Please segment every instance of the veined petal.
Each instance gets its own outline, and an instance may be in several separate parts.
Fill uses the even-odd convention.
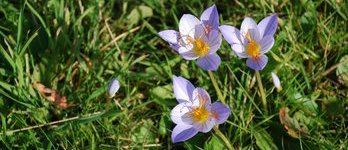
[[[265,55],[261,55],[258,59],[250,58],[248,58],[246,64],[247,62],[247,64],[251,69],[258,70],[262,70],[266,65],[268,61],[268,57]]]
[[[271,73],[272,77],[272,80],[274,84],[278,91],[280,91],[282,89],[280,81],[277,75],[273,72]]]
[[[240,35],[240,31],[236,28],[235,27],[226,25],[223,25],[219,27],[220,30],[224,38],[230,45],[235,44],[242,44],[241,41]]]
[[[244,45],[238,44],[233,44],[231,47],[238,57],[243,58],[247,58],[250,57],[246,54]]]
[[[213,117],[216,121],[217,124],[221,124],[225,122],[228,118],[231,113],[231,110],[225,105],[219,102],[216,102],[212,104],[211,111],[213,113]]]
[[[219,56],[217,56],[219,55],[215,53],[213,54],[207,55],[201,58],[198,58],[197,61],[198,66],[205,70],[209,70],[213,71],[217,70],[221,62],[221,60]]]
[[[258,30],[256,29],[249,29],[249,31],[248,31],[250,35],[251,40],[252,40],[258,43],[261,41],[261,37]]]
[[[216,124],[215,120],[211,117],[209,117],[209,119],[203,123],[194,123],[193,125],[195,129],[201,132],[206,133],[210,131],[213,127],[215,124],[216,126]]]
[[[180,45],[178,44],[173,44],[169,43],[170,47],[176,51],[178,52],[180,47]]]
[[[197,131],[193,126],[189,125],[179,124],[181,125],[176,125],[172,132],[171,138],[172,136],[172,142],[175,143],[185,141],[191,138],[198,133],[198,129]]]
[[[186,79],[182,77],[178,77],[174,75],[173,78],[173,86],[174,94],[176,98],[179,103],[186,102],[192,102],[192,94],[195,88],[192,84],[191,82]]]
[[[259,22],[258,27],[261,37],[269,36],[273,36],[276,31],[278,22],[277,15],[278,14],[274,14],[274,15],[269,16],[265,18]]]
[[[209,47],[210,47],[209,52],[208,54],[212,54],[216,53],[216,51],[220,48],[222,40],[222,38],[219,32],[217,31],[219,30],[213,30],[211,31],[210,31],[207,37],[208,42],[207,40]]]
[[[179,51],[179,53],[184,59],[189,60],[194,60],[198,58],[198,56],[196,56],[196,53],[195,55],[192,49],[188,49],[184,47],[180,47],[178,51]]]
[[[185,124],[182,119],[181,119],[183,115],[184,115],[188,112],[190,111],[188,105],[191,103],[192,106],[192,103],[190,102],[183,102],[181,103],[180,103],[172,109],[170,116],[171,116],[171,120],[176,124]]]
[[[159,32],[159,36],[164,40],[170,43],[171,44],[178,44],[178,40],[180,36],[179,32],[178,32],[174,30],[166,30]]]
[[[197,39],[203,39],[201,40],[206,39],[207,39],[207,37],[204,26],[202,25],[204,24],[198,24],[197,26],[196,24],[194,31],[195,29],[194,38]]]
[[[193,106],[197,107],[201,105],[205,107],[206,107],[206,108],[209,112],[210,110],[211,101],[210,96],[208,92],[202,88],[198,88],[200,87],[196,88],[195,88],[192,95],[193,102]]]
[[[257,30],[258,30],[256,22],[251,18],[250,17],[246,17],[243,21],[241,27],[240,33],[243,37],[247,37],[246,36],[250,29]]]
[[[274,40],[273,36],[269,35],[266,35],[268,36],[262,37],[264,38],[260,41],[261,51],[262,54],[266,53],[271,49],[274,44],[275,41]]]
[[[213,29],[217,30],[219,25],[219,17],[217,9],[215,5],[214,3],[214,5],[206,9],[202,14],[200,18],[200,19],[206,27],[207,25]]]
[[[179,28],[180,34],[185,35],[189,35],[190,37],[194,37],[194,34],[196,25],[197,25],[201,24],[200,20],[199,20],[194,16],[190,14],[184,14],[181,18],[179,24]]]

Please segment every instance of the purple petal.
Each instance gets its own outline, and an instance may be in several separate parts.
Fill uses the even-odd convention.
[[[176,98],[179,103],[186,102],[191,102],[192,100],[192,94],[194,90],[195,87],[191,84],[191,82],[182,77],[178,77],[174,75],[173,78],[173,86],[174,94]]]
[[[193,102],[193,106],[197,107],[202,105],[202,106],[206,107],[206,109],[210,111],[211,100],[210,97],[209,93],[205,90],[201,88],[197,87],[199,88],[194,89],[192,96]]]
[[[250,35],[250,38],[256,42],[260,42],[261,41],[261,37],[259,31],[256,29],[249,29],[248,31]],[[248,39],[246,36],[245,39]],[[249,41],[249,42],[251,41],[247,40],[245,41]]]
[[[172,142],[175,143],[185,141],[191,138],[199,132],[192,126],[190,125],[179,124],[181,125],[176,125],[172,132],[171,138],[172,136]]]
[[[215,120],[211,117],[209,117],[208,120],[203,123],[194,123],[193,125],[195,129],[201,132],[205,132],[204,133],[208,132],[212,129],[215,124],[216,126],[216,124]]]
[[[181,18],[179,24],[179,28],[180,34],[185,35],[189,35],[190,37],[194,37],[194,34],[196,25],[201,24],[200,20],[199,20],[194,16],[190,14],[184,14]]]
[[[263,38],[260,42],[261,49],[261,53],[263,54],[266,53],[271,49],[274,44],[274,40],[273,36],[269,35],[268,35],[264,37]]]
[[[208,38],[208,42],[207,40],[209,47],[210,47],[209,52],[208,54],[212,54],[216,53],[216,51],[220,48],[222,40],[222,38],[218,31],[219,30],[214,30],[210,31],[207,37]]]
[[[177,31],[173,30],[165,30],[160,32],[159,31],[159,36],[164,40],[170,43],[171,44],[178,44],[178,40],[180,35]]]
[[[209,70],[213,71],[217,70],[221,62],[220,58],[216,53],[214,54],[207,55],[201,58],[197,59],[197,62],[198,66],[205,70]]]
[[[207,26],[207,25],[213,29],[217,30],[219,25],[219,17],[217,9],[215,5],[214,3],[214,5],[206,9],[202,14],[200,18],[200,19],[203,23],[203,24]]]
[[[114,78],[113,78],[110,83],[108,87],[108,94],[110,98],[114,97],[116,93],[119,89],[120,88],[120,84],[118,80]]]
[[[184,47],[180,47],[179,50],[178,49],[180,55],[186,60],[194,60],[198,58],[198,56],[196,56],[196,53],[195,55],[192,49],[188,49]]]
[[[225,122],[228,118],[231,113],[231,110],[225,105],[219,102],[216,102],[212,104],[211,110],[213,113],[214,114],[213,117],[216,121],[217,124],[221,124]]]
[[[238,57],[243,58],[247,58],[250,57],[246,54],[244,45],[238,44],[233,44],[231,47]]]
[[[195,29],[194,38],[197,39],[203,39],[201,38],[207,39],[206,33],[204,28],[202,24],[198,24],[197,26],[196,24],[194,31]]]
[[[265,55],[261,55],[258,59],[248,58],[246,64],[247,62],[247,64],[251,69],[258,70],[262,70],[266,65],[268,61],[268,57]]]
[[[258,30],[256,22],[251,18],[250,17],[246,17],[243,21],[241,27],[240,33],[244,38],[242,39],[245,39],[247,34],[248,33],[250,29]]]
[[[179,104],[172,109],[170,116],[171,116],[171,120],[176,124],[185,124],[183,120],[181,119],[183,115],[184,115],[188,112],[190,111],[188,106],[189,104],[193,105],[192,104],[191,102],[183,102]]]
[[[220,26],[219,28],[224,38],[230,45],[235,44],[241,44],[240,31],[236,28],[232,26],[224,25]]]
[[[273,14],[275,15],[269,16],[267,17],[262,20],[258,25],[258,27],[261,37],[264,37],[268,35],[271,36],[273,36],[276,31],[278,22],[277,15],[278,14]]]
[[[170,47],[174,49],[174,50],[178,52],[180,47],[180,45],[178,44],[173,44],[169,43]]]
[[[272,77],[272,80],[275,86],[278,90],[278,91],[282,89],[280,81],[277,75],[273,72],[271,73]]]

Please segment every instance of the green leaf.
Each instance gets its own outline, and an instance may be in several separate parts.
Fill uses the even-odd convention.
[[[170,85],[166,85],[164,86],[158,86],[150,90],[150,94],[152,99],[157,103],[164,106],[169,107],[174,106],[178,103],[177,102],[174,98],[172,94],[172,86]]]
[[[336,72],[337,78],[338,76],[338,81],[342,84],[346,86],[348,86],[348,55],[343,56],[340,60],[340,64],[337,69]]]
[[[150,9],[150,7],[141,5],[142,6],[138,6],[133,9],[127,17],[127,21],[128,20],[130,24],[134,24],[138,23],[141,19],[147,18],[153,16],[153,12],[151,7]]]
[[[220,150],[227,149],[224,144],[223,141],[221,141],[218,137],[217,138],[214,134],[211,139],[207,142],[206,143],[204,147],[204,150]]]
[[[270,135],[269,135],[265,129],[261,128],[260,128],[255,132],[254,133],[254,138],[255,136],[257,146],[262,150],[276,150],[278,149],[276,145],[274,144],[273,140]]]

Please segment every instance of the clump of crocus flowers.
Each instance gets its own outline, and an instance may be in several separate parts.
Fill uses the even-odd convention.
[[[199,19],[190,14],[184,14],[181,18],[179,24],[179,31],[173,30],[166,30],[159,32],[159,36],[168,43],[170,47],[180,54],[186,60],[196,60],[197,65],[204,70],[207,70],[218,94],[221,95],[211,72],[217,70],[221,62],[220,56],[216,53],[220,47],[222,40],[220,31],[237,56],[241,58],[247,58],[246,62],[247,66],[256,71],[263,102],[265,104],[265,97],[260,76],[258,71],[263,70],[268,62],[268,58],[265,54],[274,46],[274,35],[278,23],[276,14],[266,17],[257,24],[251,17],[246,17],[243,21],[240,30],[232,26],[226,25],[219,26],[219,16],[215,4],[204,11]],[[171,119],[176,125],[172,132],[172,139],[173,143],[185,141],[191,138],[199,132],[207,133],[216,125],[224,123],[228,118],[231,112],[227,105],[217,102],[212,103],[208,92],[201,88],[196,88],[187,80],[182,77],[173,76],[173,88],[175,97],[179,103],[171,112]],[[273,82],[277,88],[281,85],[278,77],[272,73]],[[226,137],[221,137],[225,139],[225,143],[232,147]]]

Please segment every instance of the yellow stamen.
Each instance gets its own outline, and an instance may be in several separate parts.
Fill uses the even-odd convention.
[[[251,40],[250,34],[248,31],[247,36],[247,37],[249,41],[249,43],[246,48],[246,53],[254,59],[258,59],[260,55],[260,45],[252,39]]]
[[[194,108],[192,112],[191,111],[191,116],[195,122],[202,123],[203,123],[208,120],[208,119],[211,114],[212,113],[208,111],[204,106],[207,101],[207,98],[199,94],[198,95],[198,96],[200,103],[198,107]]]
[[[194,43],[193,51],[195,55],[199,56],[197,57],[202,57],[206,55],[208,53],[210,48],[208,44],[200,39],[196,39]]]

